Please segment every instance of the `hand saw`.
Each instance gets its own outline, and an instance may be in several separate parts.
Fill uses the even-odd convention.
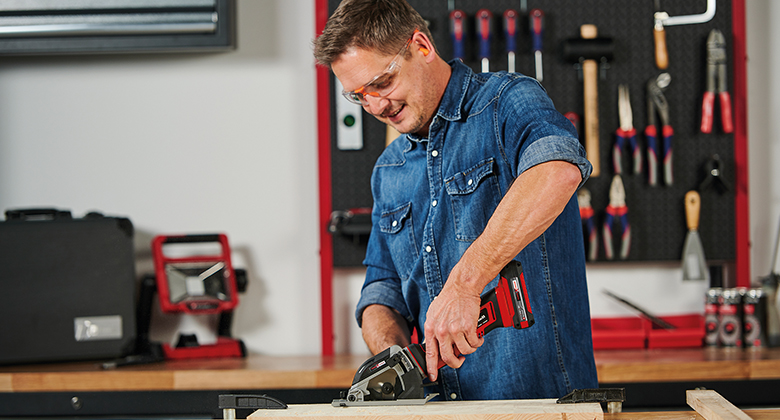
[[[403,348],[395,345],[366,360],[357,371],[350,389],[342,392],[341,398],[333,400],[332,405],[338,407],[388,405],[422,405],[438,394],[425,395],[423,382],[427,377],[427,366],[425,358],[425,345],[416,343]],[[516,261],[512,261],[501,271],[498,286],[482,295],[477,325],[477,335],[481,337],[494,329],[501,327],[527,328],[535,324],[529,301],[521,264]],[[440,362],[439,368],[444,367],[444,363]]]

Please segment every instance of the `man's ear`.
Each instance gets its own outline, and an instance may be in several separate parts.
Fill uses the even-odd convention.
[[[413,41],[418,49],[426,58],[430,59],[432,58],[431,53],[434,52],[432,43],[429,39],[424,33],[417,31],[413,36]]]

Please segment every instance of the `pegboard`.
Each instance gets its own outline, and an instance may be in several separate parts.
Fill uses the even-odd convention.
[[[707,23],[665,27],[670,63],[667,70],[657,70],[654,60],[653,26],[654,2],[643,0],[527,0],[527,10],[520,9],[524,2],[505,0],[466,0],[446,1],[408,0],[428,22],[440,55],[448,61],[453,55],[448,18],[451,7],[463,10],[468,16],[468,38],[464,60],[475,72],[479,72],[474,17],[477,9],[486,8],[493,13],[493,37],[490,71],[505,70],[507,65],[501,15],[511,7],[520,12],[517,40],[516,72],[534,76],[534,63],[527,12],[538,6],[545,14],[543,44],[544,86],[560,113],[574,112],[583,117],[583,88],[576,65],[563,59],[562,44],[569,38],[578,38],[581,24],[589,23],[598,26],[599,36],[613,39],[614,54],[598,86],[601,175],[588,180],[585,186],[590,192],[599,230],[599,261],[605,261],[601,232],[612,176],[612,149],[618,124],[618,84],[627,84],[630,90],[633,119],[646,167],[641,175],[623,175],[632,234],[632,245],[628,261],[680,261],[686,231],[683,197],[688,190],[697,189],[705,177],[704,163],[714,154],[722,158],[721,177],[731,187],[725,194],[711,188],[701,191],[702,206],[699,231],[709,262],[735,260],[735,163],[734,134],[723,134],[720,122],[720,106],[716,103],[714,128],[711,134],[699,133],[702,95],[705,89],[706,39],[711,29],[719,28],[726,37],[728,86],[733,95],[732,1],[718,0],[715,17]],[[369,182],[374,162],[384,148],[385,126],[363,111],[363,149],[340,151],[336,145],[336,121],[332,115],[331,145],[332,209],[372,207]],[[674,184],[664,186],[662,170],[659,166],[659,185],[652,188],[647,183],[646,141],[643,132],[647,122],[646,83],[664,71],[671,75],[671,85],[663,92],[669,102],[671,124],[674,128],[673,153]],[[338,267],[360,266],[365,253],[365,239],[333,235],[333,266]],[[700,14],[706,9],[706,0],[686,1],[661,0],[661,7],[672,16]],[[330,16],[339,0],[328,0]],[[629,150],[624,149],[624,168],[630,161]],[[331,92],[336,93],[331,74]],[[336,101],[331,97],[331,110]]]

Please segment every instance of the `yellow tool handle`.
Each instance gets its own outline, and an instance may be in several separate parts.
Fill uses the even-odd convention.
[[[596,177],[600,175],[599,121],[598,104],[598,64],[595,60],[589,59],[582,62],[584,97],[584,129],[585,147],[588,159],[592,165],[592,172],[590,177]],[[598,33],[596,25],[587,24],[580,27],[580,34],[583,39],[595,39]]]
[[[666,38],[666,34],[663,25],[656,25],[654,29],[655,51],[655,57],[656,65],[659,69],[663,70],[667,69],[669,63],[667,49]]]
[[[590,177],[596,177],[600,175],[599,121],[598,108],[598,65],[595,60],[586,60],[582,63],[584,94],[584,129],[585,147],[588,159],[591,163],[593,168]]]
[[[700,200],[700,196],[698,192],[691,190],[686,193],[685,198],[685,206],[687,226],[689,230],[698,230],[701,204]]]

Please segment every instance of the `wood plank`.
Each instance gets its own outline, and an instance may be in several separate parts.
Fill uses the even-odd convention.
[[[752,420],[749,416],[735,406],[715,391],[711,390],[688,390],[686,393],[687,404],[700,414],[707,420]]]
[[[555,399],[540,399],[536,400],[465,401],[449,402],[430,402],[421,406],[338,407],[325,404],[291,405],[286,409],[278,410],[258,410],[251,414],[247,419],[261,419],[284,420],[299,418],[315,418],[319,420],[402,420],[524,420],[528,419],[539,420],[553,419],[558,420],[603,420],[604,416],[599,403],[557,404]]]
[[[11,374],[0,374],[0,392],[11,392],[13,391],[12,382],[12,378],[13,378]]]

